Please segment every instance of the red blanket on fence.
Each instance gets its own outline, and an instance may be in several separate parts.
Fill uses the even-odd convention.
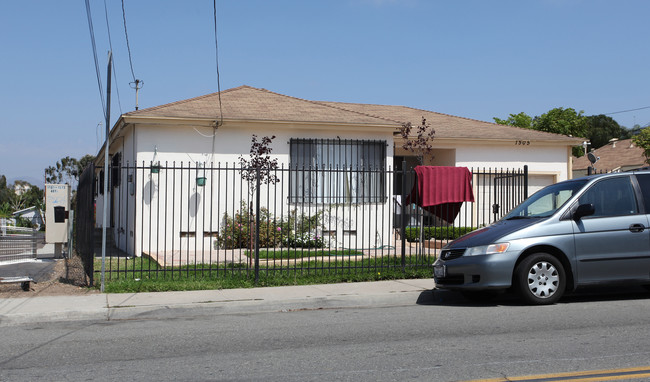
[[[468,168],[464,167],[428,166],[418,166],[415,168],[417,180],[410,195],[407,199],[406,204],[414,203],[431,213],[448,222],[453,222],[457,216],[464,201],[474,202],[474,198],[472,188],[472,175]]]

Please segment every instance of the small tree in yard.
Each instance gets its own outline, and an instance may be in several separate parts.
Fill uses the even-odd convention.
[[[275,136],[268,137],[268,136],[263,137],[261,141],[257,142],[257,135],[252,135],[252,139],[250,153],[248,158],[241,156],[239,158],[242,176],[243,179],[249,183],[249,194],[254,195],[256,188],[257,173],[259,169],[260,184],[274,184],[280,181],[272,171],[278,169],[278,162],[277,158],[271,159],[272,148],[269,146],[275,138]]]
[[[435,131],[426,121],[427,120],[423,117],[420,125],[414,126],[409,122],[403,124],[398,130],[403,140],[402,148],[415,154],[416,153],[421,165],[423,163],[425,155],[433,160],[433,147],[430,142],[434,139]],[[412,131],[415,131],[415,137],[410,136]]]
[[[250,154],[248,158],[241,156],[239,157],[240,169],[242,178],[248,183],[248,188],[250,199],[249,213],[250,253],[254,252],[254,246],[255,218],[252,199],[257,190],[258,175],[260,185],[276,184],[279,180],[275,173],[278,167],[278,162],[277,158],[271,159],[271,155],[272,149],[270,145],[275,136],[270,137],[266,136],[259,141],[257,135],[252,135]],[[249,257],[249,265],[252,264],[252,257]]]
[[[643,153],[646,159],[646,163],[650,163],[650,126],[642,129],[639,133],[633,137],[633,141],[636,145],[644,150]]]
[[[435,131],[426,121],[427,120],[423,117],[420,125],[414,127],[410,122],[405,123],[398,130],[403,140],[402,148],[417,155],[417,157],[421,165],[424,163],[424,157],[426,156],[432,159],[434,158],[433,149],[431,142],[434,139]],[[415,129],[415,138],[411,137],[411,132]],[[420,218],[422,223],[423,215],[421,215]],[[406,178],[406,173],[401,175]],[[404,233],[402,230],[402,235],[404,238]]]

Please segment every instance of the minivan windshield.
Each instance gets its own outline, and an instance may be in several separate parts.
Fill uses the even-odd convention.
[[[515,208],[503,218],[503,220],[529,218],[541,218],[551,216],[561,207],[587,183],[588,179],[577,179],[579,180],[568,181],[557,183],[546,187],[538,191]]]

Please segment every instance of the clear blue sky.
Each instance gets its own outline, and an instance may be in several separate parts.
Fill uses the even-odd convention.
[[[643,0],[453,0],[389,0],[231,1],[217,0],[219,59],[222,90],[246,84],[297,97],[316,100],[403,105],[487,121],[521,111],[535,117],[555,107],[571,107],[590,115],[650,107],[650,34],[647,29],[650,2]],[[42,185],[44,169],[63,157],[96,154],[104,139],[103,116],[84,1],[34,1],[3,1],[0,10],[0,109],[2,116],[0,132],[0,173],[11,179],[25,179]],[[124,0],[129,40],[135,77],[145,82],[139,96],[141,109],[217,91],[212,0]],[[90,0],[102,83],[106,90],[106,68],[109,45],[106,17],[110,26],[115,68],[111,122],[135,107],[135,94],[128,84],[133,81],[126,45],[120,0]],[[610,115],[625,127],[650,124],[650,108]]]

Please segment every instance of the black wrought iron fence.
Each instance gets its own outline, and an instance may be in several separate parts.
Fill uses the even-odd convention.
[[[162,277],[171,279],[245,273],[257,279],[260,273],[273,274],[348,272],[379,272],[386,268],[430,267],[440,249],[450,240],[473,229],[493,223],[526,197],[527,170],[470,169],[475,202],[465,203],[453,221],[446,221],[413,204],[403,205],[413,188],[414,174],[404,169],[339,168],[331,169],[307,168],[247,169],[231,164],[220,165],[163,163],[132,165],[128,164],[109,168],[110,179],[108,192],[104,194],[102,168],[87,169],[80,181],[78,195],[77,246],[85,253],[88,276],[98,272],[97,257],[101,252],[98,242],[104,203],[108,203],[108,227],[105,270],[109,277],[132,278]],[[269,171],[273,177],[242,177],[242,173]],[[394,184],[395,178],[404,183],[399,186]]]
[[[81,256],[85,271],[89,278],[89,281],[92,286],[94,273],[93,266],[95,255],[95,242],[94,238],[95,224],[95,167],[92,162],[84,171],[81,175],[76,195],[77,211],[75,218],[75,240],[77,253]]]

